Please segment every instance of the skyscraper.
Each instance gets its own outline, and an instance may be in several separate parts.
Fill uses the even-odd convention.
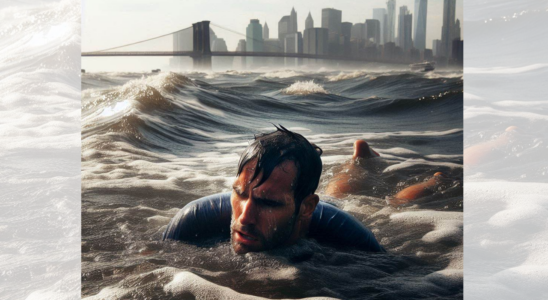
[[[413,27],[413,37],[414,47],[423,52],[426,47],[426,39],[427,17],[427,10],[428,0],[415,0],[415,5]]]
[[[262,25],[260,24],[258,19],[251,19],[249,24],[246,29],[246,52],[263,52],[263,42],[262,29]],[[247,57],[248,66],[256,67],[260,65],[261,59],[260,57]]]
[[[297,18],[297,14],[294,8],[293,7],[289,17],[289,24],[288,33],[297,33],[298,31]]]
[[[442,37],[441,56],[445,56],[447,58],[451,58],[452,47],[452,43],[454,31],[455,20],[456,0],[444,0],[443,14]]]
[[[309,54],[325,55],[328,54],[328,29],[324,28],[309,28],[304,30],[304,35],[303,52]]]
[[[436,56],[436,57],[441,55],[441,40],[437,39],[434,39],[432,43],[432,47],[433,55]]]
[[[350,22],[342,22],[341,25],[341,34],[349,38],[351,37],[351,33],[353,24]]]
[[[458,18],[455,23],[453,38],[454,41],[456,39],[459,40],[461,39],[461,32],[460,21]]]
[[[373,19],[375,19],[379,21],[380,25],[380,40],[379,44],[384,44],[385,42],[385,33],[387,21],[387,16],[386,9],[384,8],[376,8],[374,9],[373,10]]]
[[[379,44],[381,40],[380,28],[380,24],[379,20],[373,19],[366,20],[367,39],[373,39],[374,43],[378,45],[380,45]]]
[[[241,69],[245,69],[246,67],[246,57],[235,57],[234,60],[234,66],[237,70],[239,68]],[[240,39],[237,46],[236,51],[237,52],[245,52],[246,50],[246,40],[242,39]]]
[[[412,48],[412,14],[409,13],[407,6],[400,6],[400,12],[398,18],[399,19],[398,24],[398,46],[404,50],[404,52]]]
[[[329,42],[338,42],[339,35],[341,34],[342,11],[331,8],[323,8],[322,11],[322,21],[321,28],[328,28]]]
[[[263,28],[263,38],[264,40],[269,39],[269,28],[266,22],[265,23],[265,24]]]
[[[314,26],[314,22],[312,18],[310,11],[305,21],[305,29],[313,28]]]
[[[357,23],[353,25],[351,32],[351,39],[360,40],[366,40],[367,38],[366,24],[364,23]]]
[[[233,57],[212,57],[212,68],[215,70],[225,70],[232,69],[233,67]],[[212,44],[211,45],[211,50],[213,51],[220,52],[224,52],[228,51],[226,43],[224,39],[222,38],[216,38]]]
[[[290,16],[283,16],[280,20],[278,24],[278,38],[283,45],[285,37],[289,32],[290,22]]]
[[[395,35],[396,13],[396,0],[388,0],[386,4],[387,4],[386,26],[386,28],[385,33],[386,31],[385,43],[390,42],[395,42]]]
[[[412,24],[413,20],[412,18],[412,14],[409,13],[404,16],[404,27],[405,25],[404,34],[404,50],[409,50],[413,48],[412,29]]]
[[[303,41],[302,34],[299,32],[295,33],[291,33],[286,35],[285,39],[284,48],[284,52],[287,53],[302,53],[303,51]],[[285,64],[288,66],[295,66],[300,64],[300,58],[287,58],[286,56],[285,60]]]

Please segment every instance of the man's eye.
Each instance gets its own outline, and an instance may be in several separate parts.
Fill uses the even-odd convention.
[[[282,205],[281,203],[274,201],[265,199],[261,199],[259,202],[264,205],[266,206],[273,207],[277,207]]]

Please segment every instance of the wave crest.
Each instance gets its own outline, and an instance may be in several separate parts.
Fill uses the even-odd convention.
[[[303,75],[303,73],[292,70],[277,70],[279,71],[274,71],[262,74],[261,77],[268,78],[288,78],[295,77]]]
[[[333,82],[345,80],[352,79],[360,77],[366,76],[366,72],[362,71],[356,71],[349,73],[341,72],[337,75],[330,76],[326,76],[327,80],[331,82]]]
[[[316,83],[312,80],[308,81],[298,81],[294,83],[290,86],[282,91],[284,93],[290,95],[299,95],[320,94],[328,94],[328,93],[324,88],[322,85]]]

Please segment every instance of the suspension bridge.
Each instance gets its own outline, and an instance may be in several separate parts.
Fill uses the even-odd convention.
[[[82,52],[81,57],[162,57],[178,57],[182,56],[191,57],[193,61],[193,65],[195,69],[211,69],[211,58],[215,56],[222,57],[263,57],[294,58],[311,59],[345,61],[366,62],[374,62],[393,63],[395,62],[381,60],[376,58],[360,56],[361,57],[354,57],[350,55],[333,55],[319,54],[297,53],[284,52],[282,47],[275,52],[227,51],[212,51],[210,43],[210,21],[203,21],[194,24],[190,27],[166,34],[140,41],[97,51],[86,52]],[[192,50],[180,51],[174,46],[171,51],[152,51],[147,50],[133,51],[113,51],[141,44],[169,36],[173,36],[175,42],[176,36],[188,30],[192,30]],[[211,24],[212,26],[220,28],[245,37],[247,39],[255,39],[246,35],[216,24]]]

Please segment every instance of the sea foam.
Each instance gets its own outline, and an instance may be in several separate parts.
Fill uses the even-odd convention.
[[[320,94],[328,94],[328,93],[324,88],[323,86],[311,80],[312,81],[298,81],[282,91],[284,93],[290,95],[299,95]]]

